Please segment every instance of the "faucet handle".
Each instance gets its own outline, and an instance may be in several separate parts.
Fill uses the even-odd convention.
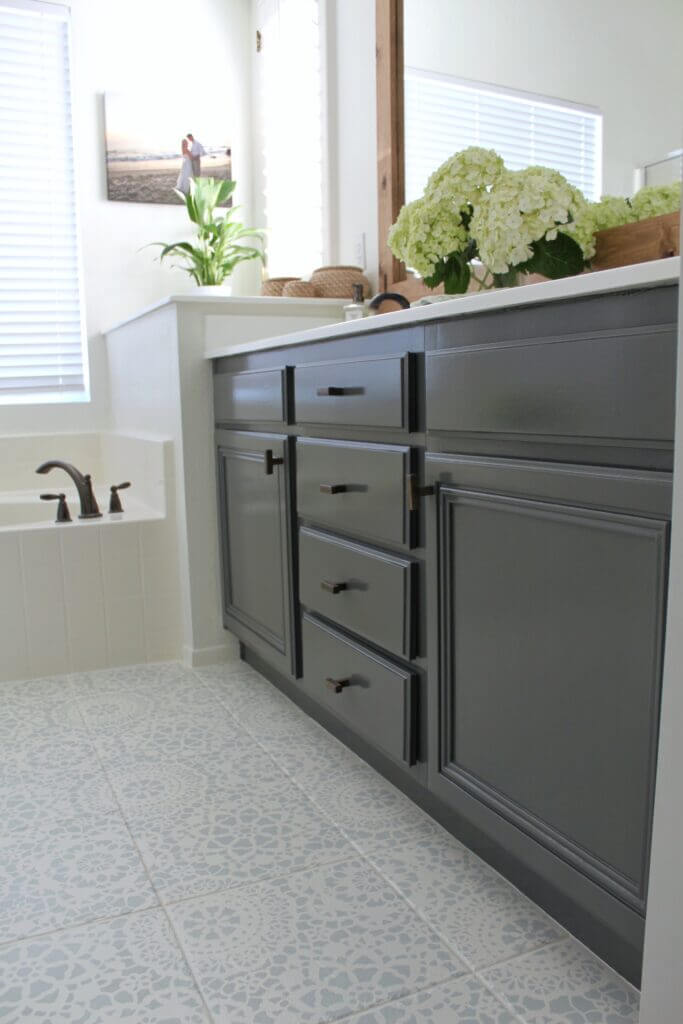
[[[110,496],[109,513],[119,513],[123,511],[123,509],[118,492],[123,489],[129,488],[132,484],[129,482],[125,482],[118,485],[111,485],[110,490]]]
[[[44,493],[39,496],[42,501],[54,500],[58,501],[56,520],[57,523],[64,522],[72,522],[71,517],[64,493],[61,492],[57,494]]]

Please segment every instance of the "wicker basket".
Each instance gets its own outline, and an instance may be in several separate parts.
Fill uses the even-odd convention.
[[[283,292],[283,288],[286,283],[297,280],[295,277],[273,277],[263,281],[261,289],[261,295],[266,296],[281,296]]]
[[[292,280],[285,284],[282,291],[282,295],[288,297],[313,298],[319,294],[315,286],[312,282],[301,280]]]
[[[370,285],[368,280],[363,274],[361,268],[353,266],[327,266],[316,269],[311,276],[311,282],[315,287],[317,292],[321,297],[330,298],[351,298],[353,294],[353,284],[361,284],[363,288],[363,297],[370,297]]]

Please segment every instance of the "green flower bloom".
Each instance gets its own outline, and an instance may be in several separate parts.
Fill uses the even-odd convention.
[[[576,219],[587,204],[581,192],[575,188],[557,171],[547,168],[534,166],[518,171],[505,171],[496,181],[491,191],[481,195],[470,222],[471,233],[476,242],[481,260],[493,274],[501,274],[530,260],[533,254],[532,243],[545,239],[550,242],[557,238],[558,230]]]
[[[670,185],[654,186],[644,186],[631,200],[635,220],[640,220],[674,212],[680,208],[681,202],[681,186],[678,182]]]

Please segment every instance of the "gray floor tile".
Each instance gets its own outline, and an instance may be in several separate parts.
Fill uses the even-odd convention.
[[[458,978],[344,1020],[344,1024],[519,1024],[519,1019],[509,1012],[495,996],[491,994],[478,979],[469,976],[464,978]]]
[[[256,808],[260,793],[266,794],[274,779],[284,778],[271,761],[258,749],[229,750],[224,756],[205,757],[201,759],[165,757],[133,763],[126,757],[106,764],[107,777],[124,811],[127,816],[165,813],[215,800],[219,794],[238,793],[250,794]]]
[[[5,942],[62,928],[74,924],[126,913],[158,904],[134,845],[120,815],[115,813],[85,817],[4,833],[0,843],[0,941]]]
[[[105,813],[116,809],[117,803],[108,781],[93,752],[88,759],[71,766],[61,764],[56,757],[54,767],[38,766],[26,760],[8,758],[0,768],[0,820],[6,830],[77,817],[86,814]]]
[[[290,878],[177,904],[169,908],[181,942],[216,1022],[244,1024],[310,1024],[336,1019],[462,973],[466,970],[399,897],[361,860],[353,860],[294,875]]]
[[[70,699],[73,695],[72,683],[69,676],[64,675],[25,680],[0,682],[0,708],[4,708],[17,702],[38,701],[43,705],[50,703],[57,703]]]
[[[208,1024],[209,1018],[164,913],[152,910],[65,931],[0,948],[0,1020],[5,1024],[122,1024]]]
[[[407,833],[418,829],[431,820],[418,806],[364,762],[360,762],[358,766],[349,767],[342,773],[332,772],[316,776],[311,774],[302,786],[307,794],[351,840],[362,843],[369,838],[386,841],[398,841]]]
[[[357,855],[356,851],[333,825],[317,813],[305,796],[283,778],[272,778],[262,787],[239,787],[161,814],[136,815],[129,817],[129,824],[156,889],[162,900],[166,902],[277,877],[306,868]]]
[[[526,1024],[637,1024],[639,1001],[636,991],[576,941],[570,939],[498,966],[482,973],[482,977],[498,995],[510,1005]]]
[[[432,925],[473,969],[480,969],[558,940],[566,935],[550,918],[474,854],[437,825],[428,822],[418,831],[404,838],[401,843],[369,841],[360,844],[380,872],[393,882],[408,900],[422,912]]]
[[[178,662],[162,662],[113,668],[73,674],[70,678],[74,693],[78,697],[102,694],[109,692],[118,692],[124,689],[137,690],[148,687],[164,687],[170,680],[179,679],[190,680],[195,673]]]

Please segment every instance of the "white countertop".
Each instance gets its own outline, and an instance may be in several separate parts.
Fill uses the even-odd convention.
[[[359,320],[338,323],[210,349],[206,353],[206,358],[210,359],[335,338],[391,328],[423,323],[449,317],[535,304],[552,300],[586,296],[673,283],[677,283],[680,277],[680,257],[677,256],[619,268],[583,274],[558,280],[457,296],[450,300],[369,317]],[[178,296],[164,301],[188,301],[189,296]],[[250,300],[263,303],[269,300],[260,298]],[[306,300],[313,303],[321,300]]]

